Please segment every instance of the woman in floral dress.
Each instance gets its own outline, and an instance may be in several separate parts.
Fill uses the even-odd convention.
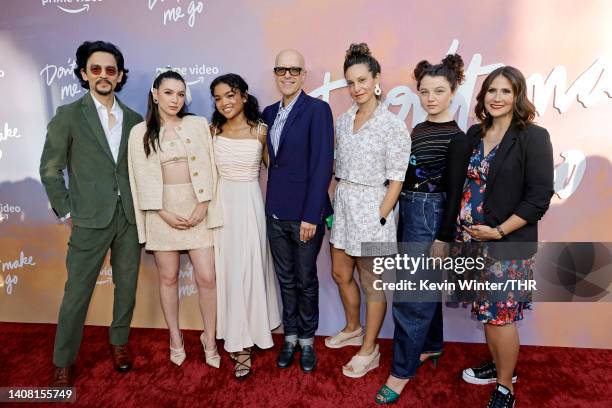
[[[526,81],[521,72],[515,68],[506,66],[496,69],[486,78],[478,95],[475,111],[480,123],[473,126],[467,132],[470,148],[466,157],[467,173],[457,219],[457,242],[488,242],[484,244],[462,244],[469,255],[485,257],[485,268],[479,272],[477,279],[493,283],[506,282],[512,279],[525,280],[533,278],[534,257],[537,247],[537,223],[547,211],[553,192],[554,169],[552,147],[547,130],[534,124],[535,108],[526,95]],[[515,322],[523,318],[523,311],[530,306],[527,295],[505,286],[503,291],[476,291],[472,311],[478,320],[485,324],[485,335],[492,359],[479,367],[464,369],[462,379],[473,384],[497,383],[488,405],[492,407],[513,407],[515,402],[512,385],[516,380],[515,368],[519,350],[519,336]]]

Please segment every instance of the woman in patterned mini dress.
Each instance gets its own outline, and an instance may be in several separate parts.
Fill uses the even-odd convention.
[[[344,375],[355,378],[362,376],[379,365],[380,354],[376,340],[386,312],[386,299],[383,292],[374,290],[374,281],[380,278],[372,271],[372,263],[375,256],[393,255],[397,252],[396,226],[393,211],[401,190],[410,154],[410,136],[404,123],[381,103],[380,64],[371,54],[366,44],[352,44],[347,52],[344,64],[344,71],[351,97],[356,104],[338,118],[336,125],[336,177],[339,181],[334,196],[334,221],[330,237],[333,277],[338,286],[346,317],[346,326],[337,334],[326,339],[326,346],[337,349],[348,345],[360,345],[360,350],[343,368]],[[360,321],[360,298],[359,287],[353,276],[355,266],[359,271],[360,284],[366,295],[366,322],[365,337]]]

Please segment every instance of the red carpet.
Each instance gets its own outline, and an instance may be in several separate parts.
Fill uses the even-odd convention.
[[[174,367],[168,360],[167,330],[147,329],[133,329],[130,342],[135,358],[135,368],[125,375],[113,371],[108,349],[107,328],[87,325],[77,367],[77,406],[106,407],[245,407],[373,407],[374,394],[388,376],[391,354],[391,340],[381,340],[381,366],[362,379],[349,379],[342,375],[341,368],[357,349],[352,347],[336,350],[326,349],[321,338],[317,338],[319,365],[314,374],[304,375],[297,364],[285,371],[275,367],[276,350],[258,351],[254,356],[254,373],[244,382],[236,382],[230,369],[234,366],[226,353],[222,353],[222,366],[217,370],[204,364],[197,331],[185,331],[184,336],[188,358],[181,368]],[[519,381],[515,386],[519,407],[612,407],[612,350],[602,350],[524,346],[521,350],[518,368]],[[459,375],[462,368],[479,363],[487,357],[486,346],[478,344],[446,343],[445,354],[435,371],[430,363],[419,370],[415,379],[408,384],[397,406],[416,407],[484,407],[492,386],[475,386],[463,382]],[[55,326],[47,324],[0,323],[0,386],[48,386],[52,373],[51,360]],[[43,406],[39,404],[13,404],[17,406]],[[275,340],[278,348],[283,337],[277,336]]]

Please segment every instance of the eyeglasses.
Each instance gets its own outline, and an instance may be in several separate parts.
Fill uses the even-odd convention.
[[[117,75],[118,70],[116,67],[112,66],[106,66],[104,68],[106,75],[110,77],[115,77],[113,76]],[[91,65],[89,68],[90,72],[95,75],[100,75],[102,72],[102,67],[99,65]]]
[[[274,71],[275,75],[279,76],[283,76],[285,75],[288,70],[290,74],[292,76],[298,76],[302,72],[303,68],[299,67],[274,67]]]

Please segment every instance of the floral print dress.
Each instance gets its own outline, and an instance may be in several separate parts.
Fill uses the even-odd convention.
[[[481,141],[472,153],[467,170],[467,175],[463,190],[460,210],[457,220],[457,242],[475,242],[463,226],[485,224],[483,206],[489,169],[498,149],[498,144],[485,156],[483,142]],[[472,313],[480,322],[497,325],[503,325],[523,319],[523,309],[531,309],[531,302],[517,301],[513,292],[508,290],[505,294],[505,301],[500,301],[498,293],[493,300],[490,292],[479,292],[477,297],[472,306]],[[533,258],[525,260],[493,260],[486,257],[486,245],[479,246],[481,253],[475,256],[484,256],[486,260],[486,267],[479,274],[480,281],[499,282],[504,282],[508,279],[516,279],[523,280],[532,278],[534,262]]]

